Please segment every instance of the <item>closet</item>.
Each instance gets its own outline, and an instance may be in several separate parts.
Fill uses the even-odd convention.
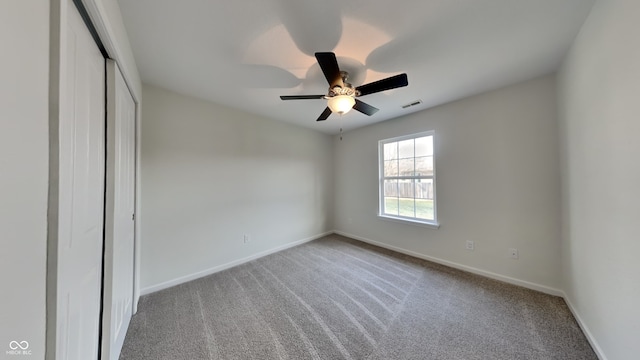
[[[70,360],[117,359],[134,307],[134,270],[136,122],[136,104],[115,62],[108,59],[81,3],[70,0],[60,0],[59,74],[57,96],[58,110],[50,124],[50,174],[47,324],[47,359]]]

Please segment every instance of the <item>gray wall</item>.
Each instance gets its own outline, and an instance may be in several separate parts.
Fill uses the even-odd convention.
[[[612,0],[597,2],[568,55],[559,74],[559,116],[561,127],[563,195],[563,262],[564,286],[568,300],[588,332],[596,341],[595,345],[602,357],[612,360],[637,359],[640,351],[640,254],[640,59],[640,3],[636,0]]]
[[[331,230],[333,168],[332,163],[332,140],[329,136],[291,125],[237,111],[226,107],[145,85],[143,89],[144,107],[142,123],[142,236],[142,264],[141,284],[144,292],[164,287],[261,253],[286,246]],[[243,241],[243,234],[251,236],[248,244]]]
[[[548,76],[487,93],[345,133],[342,141],[335,137],[335,228],[344,233],[438,260],[444,263],[559,295],[561,286],[560,259],[560,184],[554,77]],[[437,189],[439,230],[389,221],[378,217],[378,159],[377,144],[378,140],[435,129],[436,185]],[[509,259],[508,248],[518,248],[520,260]],[[475,241],[476,251],[465,250],[466,239]]]
[[[49,2],[44,0],[2,0],[0,4],[0,34],[2,78],[0,82],[0,295],[0,359],[11,358],[7,353],[11,341],[28,341],[32,359],[44,359],[45,329],[45,305],[48,165]]]

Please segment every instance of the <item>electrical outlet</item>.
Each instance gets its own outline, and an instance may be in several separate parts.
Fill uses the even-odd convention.
[[[474,241],[468,240],[466,242],[466,249],[472,251],[474,250],[475,246],[475,245]]]
[[[245,244],[249,242],[250,240],[250,239],[249,235],[245,234],[243,237],[243,241]]]
[[[518,259],[519,258],[518,249],[514,248],[510,248],[509,250],[509,254],[510,258],[514,259]]]

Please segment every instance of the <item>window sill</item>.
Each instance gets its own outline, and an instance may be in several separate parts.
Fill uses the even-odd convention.
[[[440,225],[436,222],[424,222],[406,218],[383,215],[378,214],[377,216],[383,220],[391,221],[396,222],[407,224],[415,225],[432,229],[439,229]]]

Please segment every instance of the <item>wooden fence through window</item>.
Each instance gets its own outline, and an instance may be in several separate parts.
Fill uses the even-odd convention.
[[[402,182],[392,183],[388,182],[384,184],[384,192],[385,196],[392,197],[408,198],[427,199],[433,199],[433,184],[430,182]]]

